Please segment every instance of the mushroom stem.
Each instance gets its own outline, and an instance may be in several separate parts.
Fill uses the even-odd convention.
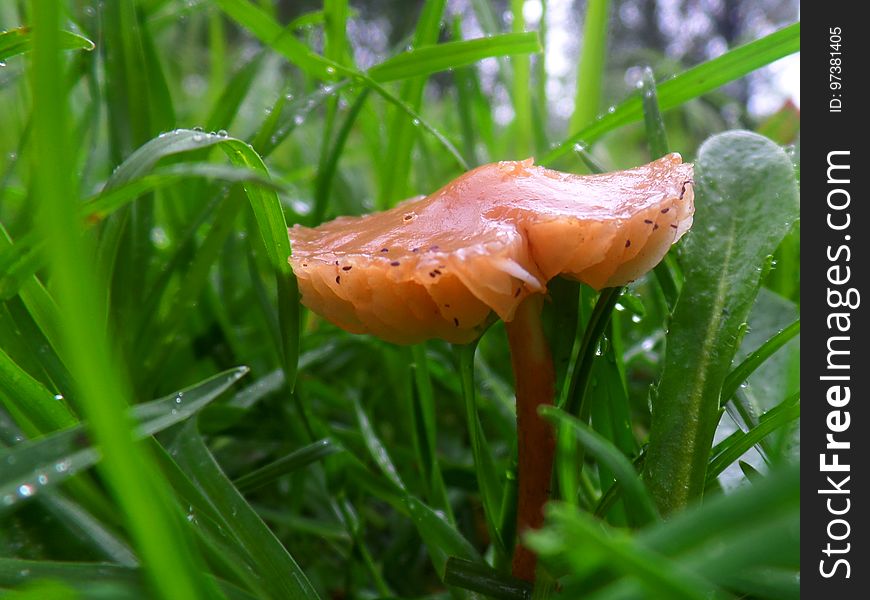
[[[555,396],[555,380],[553,363],[541,322],[543,294],[532,294],[519,305],[512,321],[506,323],[515,382],[518,444],[518,485],[517,534],[522,535],[526,530],[541,528],[544,519],[543,508],[549,497],[552,470],[554,458],[555,440],[552,426],[538,415],[538,407],[543,404],[552,404]],[[535,580],[536,555],[519,541],[514,551],[512,570],[514,576],[529,581]]]

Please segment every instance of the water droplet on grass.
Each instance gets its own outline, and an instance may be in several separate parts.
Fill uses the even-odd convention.
[[[23,484],[19,486],[17,491],[19,496],[22,498],[26,498],[31,497],[34,493],[35,489],[33,485],[29,484]]]

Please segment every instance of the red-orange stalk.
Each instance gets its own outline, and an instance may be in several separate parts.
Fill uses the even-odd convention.
[[[511,351],[512,368],[514,373],[517,410],[518,459],[518,484],[517,533],[520,537],[526,530],[541,528],[544,519],[543,508],[549,497],[555,446],[553,427],[538,415],[537,410],[541,404],[553,404],[555,393],[555,379],[552,358],[542,329],[541,318],[543,295],[535,294],[526,298],[517,309],[514,320],[505,324]],[[535,578],[536,556],[532,551],[518,543],[514,551],[512,570],[514,576],[529,581]]]

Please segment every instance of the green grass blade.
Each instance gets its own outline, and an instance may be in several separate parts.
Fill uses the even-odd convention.
[[[64,481],[101,460],[101,451],[90,442],[85,425],[81,424],[38,439],[22,442],[12,447],[0,449],[0,456],[9,466],[0,476],[0,512],[4,512],[17,502],[32,498],[42,491]],[[137,439],[142,439],[166,429],[192,416],[228,389],[248,371],[245,366],[216,375],[200,383],[151,402],[140,404],[128,412],[137,424],[134,434]]]
[[[385,209],[406,196],[411,170],[411,156],[417,133],[415,126],[424,122],[417,116],[411,120],[401,113],[419,112],[422,102],[426,78],[422,76],[404,80],[397,102],[392,102],[396,108],[392,114],[389,126],[385,157],[381,165],[380,188],[376,204],[378,209]],[[417,24],[413,41],[414,48],[420,49],[436,44],[441,27],[441,22],[446,6],[446,0],[432,0],[425,4]]]
[[[728,402],[737,391],[742,383],[771,356],[789,341],[800,333],[800,318],[777,333],[747,357],[728,374],[722,386],[722,403]]]
[[[36,594],[28,598],[43,600],[55,599],[62,600],[72,597],[93,598],[135,598],[148,597],[150,590],[143,578],[141,570],[130,566],[86,562],[29,560],[3,557],[0,561],[0,588],[20,588],[32,590]],[[256,596],[250,594],[230,583],[204,575],[213,580],[215,584],[229,600],[256,600]],[[35,587],[50,581],[64,582],[64,586],[57,596],[48,595],[47,589]],[[16,595],[16,600],[25,597]]]
[[[532,95],[533,89],[531,84],[530,59],[524,52],[515,52],[512,58],[513,74],[513,88],[511,93],[515,115],[514,125],[515,129],[514,151],[518,157],[530,155],[534,150],[534,127],[532,103]],[[512,18],[512,36],[530,35],[524,32],[525,28],[525,18],[523,12],[524,0],[511,0],[510,7]],[[533,51],[539,53],[543,50],[536,33],[532,33],[536,42],[537,48]]]
[[[270,484],[283,475],[293,472],[333,454],[345,451],[342,447],[328,438],[325,438],[300,448],[285,456],[243,476],[234,481],[234,485],[242,493],[246,493]]]
[[[215,4],[230,18],[244,28],[250,31],[265,44],[284,55],[294,64],[311,76],[321,79],[329,79],[336,71],[332,62],[314,52],[279,25],[269,14],[247,0],[215,0]]]
[[[665,82],[658,87],[658,97],[661,108],[667,110],[700,96],[788,55],[800,51],[800,23],[795,23],[760,39],[731,50],[720,56],[688,70]],[[641,97],[635,95],[615,107],[613,112],[609,112],[572,134],[544,157],[540,163],[549,164],[569,152],[576,143],[591,144],[607,133],[623,125],[641,120],[643,114]]]
[[[414,377],[414,389],[410,395],[413,440],[416,457],[422,471],[428,500],[438,508],[444,511],[450,523],[454,520],[452,511],[439,464],[436,447],[436,412],[434,394],[425,343],[412,346],[412,369]]]
[[[657,520],[658,516],[650,497],[640,477],[631,463],[613,443],[597,433],[584,423],[558,408],[545,406],[540,411],[542,415],[549,419],[555,424],[567,425],[589,454],[605,466],[612,472],[623,489],[623,497],[629,505],[630,512],[638,519],[638,525],[644,525]]]
[[[0,347],[0,402],[25,432],[30,437],[75,425],[78,421],[74,414],[66,404],[20,367]],[[33,429],[26,427],[22,421],[32,424]]]
[[[486,440],[479,415],[474,384],[474,356],[477,346],[476,342],[456,347],[456,354],[459,360],[460,375],[468,428],[479,492],[483,506],[488,529],[497,549],[504,555],[510,555],[512,548],[506,548],[501,535],[500,506],[503,491],[494,459]]]
[[[445,584],[473,591],[482,594],[486,597],[501,600],[531,600],[532,585],[527,582],[502,575],[487,565],[452,557],[447,560],[444,580]]]
[[[525,540],[545,561],[550,560],[567,563],[577,579],[588,576],[593,569],[605,566],[623,575],[636,578],[642,584],[642,592],[633,597],[667,598],[677,600],[699,600],[709,598],[715,587],[707,581],[640,545],[632,542],[631,538],[623,532],[602,527],[601,523],[571,506],[562,504],[550,504],[547,510],[548,519],[544,529],[528,533]],[[579,597],[564,588],[572,582],[567,581],[563,583],[563,591],[569,597]],[[584,593],[583,597],[592,596]]]
[[[253,83],[261,68],[265,54],[259,53],[239,70],[230,80],[213,105],[205,122],[205,129],[211,131],[229,129],[242,103],[250,90]]]
[[[602,94],[607,43],[607,29],[610,0],[590,0],[587,5],[582,39],[583,43],[578,69],[574,110],[570,122],[570,130],[576,131],[588,126],[599,113]]]
[[[798,193],[790,160],[780,148],[765,138],[746,132],[733,132],[715,136],[702,145],[696,165],[696,208],[694,226],[681,247],[681,261],[686,279],[668,332],[666,361],[653,410],[646,473],[647,482],[660,510],[666,515],[683,507],[703,493],[710,448],[719,415],[721,390],[735,353],[739,333],[759,290],[761,274],[760,268],[798,216]]]
[[[439,72],[472,64],[485,58],[500,56],[512,56],[540,52],[541,48],[536,32],[520,32],[470,40],[456,41],[421,47],[399,54],[373,67],[368,71],[368,75],[377,82],[382,83],[429,75]]]
[[[30,51],[33,44],[33,31],[28,27],[21,27],[0,33],[0,61],[4,61],[14,56]],[[83,50],[90,51],[95,48],[95,44],[84,36],[68,31],[58,31],[58,45],[61,50]]]
[[[314,208],[312,212],[312,222],[316,225],[321,223],[326,216],[334,179],[337,170],[338,162],[344,151],[350,132],[360,113],[369,95],[369,90],[365,89],[356,99],[348,112],[328,153],[325,157],[322,165],[318,172],[315,188],[315,195]]]
[[[172,455],[199,491],[207,499],[215,511],[221,516],[227,532],[244,551],[255,560],[258,570],[254,575],[273,598],[316,599],[320,597],[298,564],[240,494],[223,472],[197,432],[195,421],[189,421],[176,436],[172,446]]]
[[[219,591],[201,575],[201,565],[171,505],[170,494],[146,452],[133,441],[124,409],[131,395],[122,373],[125,369],[113,359],[102,325],[102,299],[92,258],[78,227],[69,225],[76,222],[75,192],[78,188],[71,168],[75,151],[69,136],[65,80],[60,58],[60,45],[57,33],[60,20],[60,8],[57,4],[34,1],[31,5],[34,18],[35,35],[32,67],[30,72],[34,95],[34,155],[40,158],[34,166],[40,177],[35,178],[38,227],[45,239],[53,281],[62,301],[60,308],[67,360],[71,373],[76,380],[83,411],[106,458],[102,465],[108,484],[119,503],[143,560],[147,565],[151,583],[161,596],[200,598],[219,596]]]
[[[358,399],[354,398],[354,408],[360,432],[362,436],[367,449],[370,455],[386,478],[400,491],[407,494],[407,489],[381,440],[379,439],[372,426],[370,421]]]
[[[715,448],[707,470],[707,484],[709,484],[722,472],[773,431],[796,420],[800,417],[800,396],[797,394],[786,399],[761,417],[758,424],[747,432],[738,431],[727,439],[727,444],[720,444]]]
[[[656,159],[670,153],[670,148],[664,123],[659,106],[653,71],[648,67],[644,67],[640,87],[647,141],[652,159]]]

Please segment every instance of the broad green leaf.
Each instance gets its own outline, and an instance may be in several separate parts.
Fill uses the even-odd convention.
[[[658,85],[658,98],[661,108],[665,110],[675,107],[740,78],[757,69],[800,50],[800,23],[795,23],[760,39],[731,50],[720,56],[690,69]],[[541,160],[541,164],[548,164],[571,151],[576,143],[591,144],[607,133],[623,125],[641,120],[643,114],[641,96],[634,95],[570,136]]]
[[[9,448],[0,449],[0,461],[7,465],[0,476],[0,514],[12,508],[16,502],[30,499],[46,488],[58,484],[79,472],[92,466],[100,460],[100,450],[92,445],[84,425],[79,425],[32,441],[26,441]],[[246,367],[239,367],[217,375],[200,383],[157,400],[135,406],[130,412],[138,423],[135,436],[140,439],[150,436],[192,416],[225,391],[249,371]]]
[[[428,75],[439,72],[472,64],[485,58],[535,53],[542,50],[536,32],[506,34],[490,37],[459,41],[423,46],[397,55],[371,68],[367,73],[371,78],[381,83]]]
[[[737,348],[739,335],[758,292],[764,261],[772,254],[798,214],[798,193],[790,160],[778,146],[756,134],[736,131],[714,136],[701,147],[695,170],[695,218],[693,228],[682,245],[681,258],[685,281],[668,333],[666,362],[653,409],[646,473],[647,483],[660,510],[665,514],[678,510],[703,493],[709,451],[719,416],[721,390]]]

